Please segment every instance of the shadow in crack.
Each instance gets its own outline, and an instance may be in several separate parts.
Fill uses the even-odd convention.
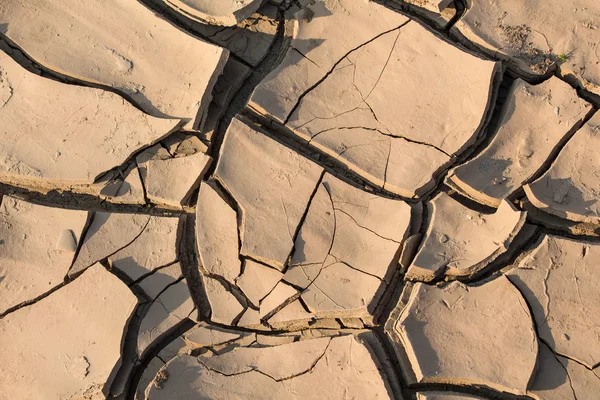
[[[568,382],[568,377],[564,368],[549,368],[548,365],[552,360],[548,360],[549,357],[557,357],[551,350],[555,343],[552,338],[551,331],[547,324],[543,306],[528,285],[517,275],[508,275],[507,277],[520,292],[529,308],[534,320],[533,322],[538,338],[539,345],[538,352],[538,367],[531,379],[529,387],[537,391],[542,391],[555,389]],[[539,323],[541,318],[545,319]],[[544,339],[540,339],[543,335]],[[558,359],[555,360],[558,364]]]
[[[231,53],[251,66],[255,68],[267,54],[276,36],[278,25],[278,8],[271,4],[266,4],[248,18],[231,27],[206,24],[190,15],[179,12],[161,0],[140,0],[143,4],[154,11],[159,13],[174,24],[207,41],[229,49]]]

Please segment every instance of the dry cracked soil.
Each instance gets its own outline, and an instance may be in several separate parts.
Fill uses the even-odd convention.
[[[0,5],[0,400],[383,399],[412,400],[600,400],[600,191],[600,2],[594,0],[155,0],[1,0]]]

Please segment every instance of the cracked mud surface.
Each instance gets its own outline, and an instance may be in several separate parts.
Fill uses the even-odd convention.
[[[518,2],[514,0],[243,0],[37,1],[9,0],[0,4],[0,375],[0,399],[98,400],[215,399],[596,400],[600,392],[600,282],[595,269],[600,252],[600,110],[599,8],[593,0]]]

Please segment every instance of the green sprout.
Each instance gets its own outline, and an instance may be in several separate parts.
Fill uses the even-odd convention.
[[[562,62],[563,63],[569,60],[569,56],[566,54],[561,54],[557,56],[558,61]]]

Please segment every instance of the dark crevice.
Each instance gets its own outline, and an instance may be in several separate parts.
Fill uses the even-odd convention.
[[[364,177],[350,169],[336,158],[323,152],[299,137],[286,127],[279,124],[275,124],[250,110],[246,109],[243,113],[244,118],[256,129],[263,131],[267,136],[293,150],[299,154],[322,167],[329,173],[335,176],[349,185],[364,191],[370,192],[380,197],[397,200],[400,199],[412,204],[420,199],[406,198],[395,193],[384,190],[381,186],[373,184]]]
[[[195,27],[198,25],[212,26],[210,24],[201,22],[196,20],[192,17],[188,17],[185,11],[180,9],[176,10],[164,4],[163,0],[137,0],[151,10],[158,16],[177,28],[198,39],[221,47],[223,46],[215,42],[214,37],[228,29],[236,29],[237,25],[231,26],[225,26],[212,34],[208,35],[205,34]],[[252,69],[254,67],[245,60],[232,52],[230,52],[229,57],[239,62]]]
[[[129,287],[136,285],[142,281],[150,276],[154,275],[154,274],[159,272],[163,269],[167,268],[174,265],[178,263],[178,261],[174,261],[162,266],[158,267],[140,276],[140,277],[128,284]],[[118,269],[113,269],[113,271],[114,271]]]
[[[172,342],[190,330],[195,326],[194,322],[188,319],[184,319],[174,327],[161,339],[152,345],[145,353],[139,363],[134,366],[128,383],[126,387],[125,396],[125,400],[134,400],[138,384],[144,372],[153,358],[158,356],[159,353]]]
[[[218,163],[222,143],[226,132],[233,118],[244,109],[250,97],[254,90],[264,79],[268,74],[278,66],[283,59],[289,47],[289,43],[292,32],[292,23],[286,20],[283,11],[279,9],[277,17],[278,26],[276,34],[268,53],[252,71],[231,100],[224,114],[219,123],[212,140],[212,145],[210,154],[214,161],[208,171],[206,176],[211,176],[214,172]]]
[[[592,107],[583,118],[575,122],[573,126],[569,130],[560,140],[551,152],[539,169],[528,179],[521,185],[520,189],[515,192],[509,199],[514,200],[525,196],[523,186],[533,182],[542,177],[552,166],[556,161],[561,152],[581,127],[582,127],[594,116],[598,109]]]
[[[312,203],[322,183],[324,177],[325,171],[323,170],[309,198],[302,216],[300,219],[293,235],[291,238],[293,244],[283,270],[283,274],[287,271],[290,262],[295,252],[295,248],[298,236],[309,212]]]
[[[313,64],[317,67],[321,69],[321,67],[316,63],[299,50],[292,46],[290,48],[295,51],[299,54],[304,58]]]
[[[5,317],[10,314],[23,308],[33,305],[39,301],[42,300],[58,290],[62,288],[73,281],[79,277],[77,276],[68,281],[64,281],[42,294],[32,299],[23,302],[7,309],[7,310],[0,314],[0,321]]]

